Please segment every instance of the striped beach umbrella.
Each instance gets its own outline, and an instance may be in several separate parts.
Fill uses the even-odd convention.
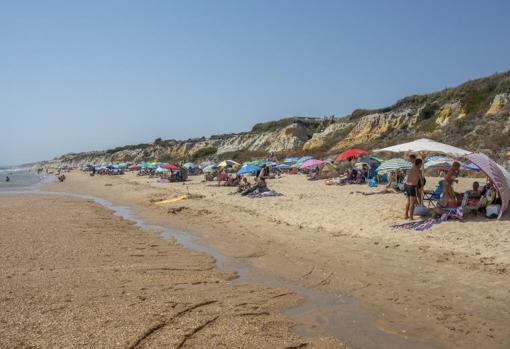
[[[379,174],[397,170],[406,169],[410,169],[412,166],[411,162],[398,158],[394,158],[384,162],[379,166],[377,170]]]

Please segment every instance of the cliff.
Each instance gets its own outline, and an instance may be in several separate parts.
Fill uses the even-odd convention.
[[[510,149],[510,71],[470,81],[456,87],[429,94],[411,96],[400,100],[390,107],[374,110],[359,109],[344,117],[338,118],[312,118],[294,117],[255,125],[251,131],[242,133],[221,135],[180,141],[158,139],[152,144],[129,145],[109,150],[67,154],[40,164],[45,165],[60,166],[64,165],[79,166],[91,163],[102,163],[150,160],[170,161],[189,160],[198,161],[202,158],[232,158],[240,161],[255,156],[263,157],[272,154],[279,156],[308,153],[319,157],[337,153],[343,149],[356,146],[368,149],[390,145],[399,142],[425,137],[468,149],[484,151],[496,159],[503,159],[504,153]]]

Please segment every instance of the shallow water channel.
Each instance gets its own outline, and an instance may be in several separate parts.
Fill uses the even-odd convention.
[[[111,210],[117,215],[127,220],[133,221],[139,228],[158,232],[163,239],[173,238],[180,244],[187,248],[212,256],[215,260],[217,268],[221,271],[237,273],[238,277],[235,282],[252,282],[261,283],[270,287],[288,289],[302,296],[304,300],[298,305],[282,310],[282,314],[291,319],[297,324],[294,328],[295,332],[305,338],[324,336],[334,337],[347,344],[350,348],[373,349],[423,349],[442,348],[437,344],[420,341],[415,339],[386,332],[376,326],[375,320],[362,306],[359,301],[351,297],[332,294],[305,287],[297,283],[268,275],[262,272],[258,273],[246,259],[236,258],[226,256],[216,249],[201,242],[199,236],[158,225],[150,224],[139,217],[128,207],[115,205],[110,201],[90,195],[60,192],[49,192],[36,189],[0,191],[4,195],[52,195],[76,197],[93,201]]]

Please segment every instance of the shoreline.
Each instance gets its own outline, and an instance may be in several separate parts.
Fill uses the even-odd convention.
[[[213,345],[233,347],[298,347],[310,345],[319,348],[344,347],[341,343],[331,338],[317,340],[304,340],[291,332],[292,322],[279,314],[279,309],[296,304],[300,297],[284,290],[251,283],[238,284],[231,282],[234,274],[216,269],[214,260],[203,253],[191,251],[172,239],[162,239],[153,230],[141,229],[96,203],[76,197],[45,195],[36,195],[0,196],[1,211],[15,218],[32,214],[23,221],[14,220],[5,215],[0,216],[2,226],[0,241],[4,248],[0,270],[7,280],[0,285],[1,302],[4,310],[0,316],[0,328],[3,334],[1,342],[7,346],[51,346],[124,347],[133,348],[164,345],[196,347],[205,341]],[[33,226],[35,222],[43,224],[34,236]]]
[[[457,250],[446,255],[432,244],[424,246],[422,242],[434,238],[430,232],[417,237],[421,245],[408,244],[409,236],[399,236],[399,244],[375,236],[371,238],[347,231],[333,232],[330,227],[301,226],[287,222],[277,216],[269,216],[251,200],[234,204],[226,194],[232,188],[207,188],[193,180],[185,186],[181,184],[160,185],[149,179],[129,175],[121,177],[90,177],[77,172],[70,174],[68,182],[45,185],[50,190],[83,192],[107,198],[119,204],[128,204],[139,215],[166,226],[194,233],[228,256],[247,259],[262,274],[267,273],[333,294],[346,294],[358,298],[377,320],[378,325],[387,331],[428,341],[437,340],[446,347],[474,347],[481,345],[488,348],[499,348],[506,344],[508,330],[504,323],[508,320],[507,313],[493,314],[498,307],[508,308],[507,304],[501,304],[507,291],[503,283],[506,271],[501,272],[501,262],[479,266],[456,256]],[[151,201],[188,192],[206,194],[202,200],[187,200],[163,207],[157,207]],[[229,200],[219,214],[216,204]],[[467,299],[463,302],[457,299],[460,294]],[[322,183],[303,183],[303,187]],[[479,302],[475,310],[468,307]],[[454,222],[446,228],[462,224]],[[256,220],[248,219],[255,214]]]

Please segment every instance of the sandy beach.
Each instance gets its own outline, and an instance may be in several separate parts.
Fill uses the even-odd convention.
[[[508,214],[499,221],[470,217],[463,222],[445,222],[423,232],[391,229],[389,225],[402,222],[404,198],[397,194],[366,196],[355,194],[356,190],[367,190],[366,186],[327,187],[321,182],[308,182],[303,176],[290,176],[270,181],[268,185],[284,195],[279,197],[252,199],[229,194],[234,189],[207,186],[201,182],[202,177],[193,177],[186,183],[160,184],[154,179],[132,175],[94,177],[78,172],[69,174],[67,182],[48,185],[45,190],[86,193],[106,198],[116,203],[132,207],[137,214],[154,222],[197,234],[206,242],[227,255],[247,260],[254,269],[254,278],[270,275],[297,282],[307,287],[334,294],[351,296],[360,301],[373,317],[379,327],[389,332],[446,348],[507,348],[510,344],[509,264],[510,224]],[[188,193],[197,197],[164,205],[154,205],[156,201]],[[468,188],[473,179],[463,178],[459,187]],[[427,186],[435,185],[432,178]]]
[[[0,348],[154,348],[161,347],[184,348],[210,347],[219,348],[300,348],[305,346],[321,348],[343,347],[337,340],[324,338],[318,341],[301,339],[289,329],[293,323],[279,314],[279,309],[296,303],[300,297],[284,290],[253,284],[232,284],[234,275],[217,271],[211,257],[185,248],[171,240],[163,240],[154,232],[140,230],[132,223],[114,215],[111,211],[92,202],[76,198],[48,196],[0,196],[0,246],[2,250],[0,268],[0,307]]]

